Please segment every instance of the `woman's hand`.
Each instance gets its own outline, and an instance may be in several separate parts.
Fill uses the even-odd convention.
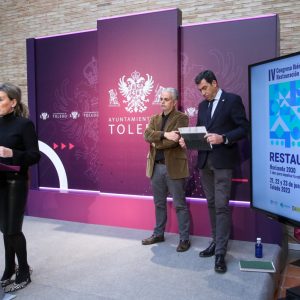
[[[1,146],[0,147],[0,157],[4,158],[8,158],[13,156],[13,153],[12,149]]]

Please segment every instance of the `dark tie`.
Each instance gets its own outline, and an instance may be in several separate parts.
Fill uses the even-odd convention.
[[[207,110],[206,117],[206,118],[207,123],[208,125],[211,119],[213,104],[213,102],[216,100],[214,99],[210,101],[209,101]]]

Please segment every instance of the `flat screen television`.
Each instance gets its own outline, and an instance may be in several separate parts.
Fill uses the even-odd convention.
[[[265,213],[269,216],[281,222],[300,227],[300,52],[253,64],[248,66],[251,131],[251,207]]]

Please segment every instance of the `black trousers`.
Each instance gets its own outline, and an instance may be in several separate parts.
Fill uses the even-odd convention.
[[[24,176],[17,173],[12,173],[6,172],[0,174],[0,229],[3,234],[8,235],[16,234],[22,232],[22,228],[25,210],[27,200],[28,190],[28,179]]]

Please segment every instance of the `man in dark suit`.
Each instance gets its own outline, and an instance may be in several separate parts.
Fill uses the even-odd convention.
[[[198,109],[198,113],[197,126],[206,126],[208,133],[205,137],[212,146],[212,151],[198,151],[198,163],[203,189],[207,199],[209,215],[211,224],[212,241],[208,248],[199,253],[200,257],[209,257],[215,255],[215,271],[219,273],[225,273],[227,269],[225,259],[231,226],[231,213],[229,205],[233,169],[239,161],[239,154],[237,141],[247,136],[249,128],[249,123],[247,119],[244,106],[241,97],[235,94],[225,92],[219,88],[216,77],[213,72],[209,70],[205,70],[196,76],[195,81],[197,87],[203,96],[205,100],[200,103]],[[182,138],[180,141],[181,146],[186,147]]]
[[[150,178],[154,196],[156,223],[154,230],[153,235],[141,241],[143,245],[148,245],[164,241],[164,233],[167,220],[167,200],[168,192],[171,193],[176,211],[179,229],[180,240],[176,251],[183,252],[189,249],[190,245],[189,235],[190,227],[190,216],[185,197],[185,187],[186,179],[189,175],[186,151],[179,145],[178,141],[180,137],[178,133],[178,128],[188,126],[188,116],[183,113],[176,110],[178,95],[177,89],[171,88],[164,88],[160,96],[160,101],[162,112],[152,117],[148,126],[144,134],[144,139],[148,142],[150,147],[147,159],[147,164],[146,175]]]

